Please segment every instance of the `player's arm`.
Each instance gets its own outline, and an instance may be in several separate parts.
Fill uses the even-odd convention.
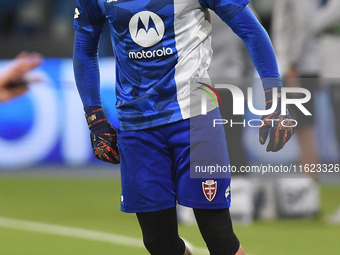
[[[271,108],[272,102],[273,88],[276,88],[278,92],[277,94],[278,102],[277,107],[273,114],[261,117],[265,124],[260,129],[260,143],[264,144],[270,130],[270,140],[266,151],[277,151],[281,149],[294,133],[294,128],[288,119],[293,119],[288,110],[286,115],[281,115],[281,103],[280,105],[281,95],[280,90],[282,86],[278,70],[276,58],[273,47],[267,32],[266,31],[252,12],[249,7],[246,7],[237,14],[226,22],[231,28],[244,42],[249,52],[250,56],[259,75],[261,77],[266,97],[266,109]],[[270,121],[270,119],[275,119],[275,121]]]
[[[100,35],[104,22],[100,9],[96,6],[94,1],[86,1],[78,0],[76,9],[74,26],[75,30],[75,34],[73,54],[73,59],[74,73],[78,91],[84,106],[86,120],[90,129],[91,142],[94,154],[98,159],[115,164],[120,163],[120,157],[117,145],[116,129],[108,122],[102,108],[100,93],[100,83],[98,57],[98,48]]]
[[[120,162],[120,158],[117,145],[116,129],[108,122],[101,105],[99,72],[98,57],[98,48],[99,36],[94,36],[82,32],[76,31],[75,34],[73,61],[75,78],[79,94],[82,100],[84,107],[86,120],[89,126],[92,146],[95,157],[106,162],[117,164]]]
[[[75,31],[74,38],[73,57],[74,73],[77,86],[84,108],[91,106],[101,106],[100,89],[99,67],[98,62],[98,50],[99,40],[105,20],[101,10],[95,0],[77,0],[74,18],[74,24],[73,26]]]

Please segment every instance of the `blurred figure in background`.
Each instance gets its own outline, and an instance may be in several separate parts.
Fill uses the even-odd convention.
[[[299,164],[315,164],[319,163],[319,157],[316,145],[314,129],[314,109],[313,111],[314,103],[313,97],[319,86],[320,69],[319,62],[319,49],[318,40],[314,33],[311,21],[318,11],[321,5],[320,0],[280,0],[275,2],[273,11],[272,32],[273,43],[277,56],[282,76],[285,80],[284,85],[290,87],[301,87],[305,88],[311,92],[312,96],[311,100],[303,105],[312,113],[312,116],[306,116],[294,105],[290,108],[294,117],[298,122],[296,131],[300,146],[301,152]],[[293,98],[299,95],[293,94]]]
[[[253,0],[251,1],[252,5],[253,9],[254,9],[262,23],[264,27],[267,31],[269,33],[271,32],[272,16],[272,11],[276,0]]]
[[[331,91],[335,123],[338,140],[340,139],[340,74],[339,66],[340,62],[340,0],[276,0],[274,7],[273,14],[272,34],[274,46],[285,82],[285,86],[300,86],[309,90],[312,94],[311,100],[304,106],[314,115],[313,107],[314,107],[313,97],[321,84],[324,85],[325,79],[331,85]],[[314,164],[320,163],[316,146],[313,117],[309,117],[302,115],[300,111],[296,110],[293,115],[299,123],[297,127],[297,134],[301,149],[301,156],[299,164],[310,166]],[[333,223],[340,223],[340,208],[329,220]],[[312,177],[317,180],[317,172]]]
[[[321,64],[321,75],[331,86],[331,91],[334,115],[337,139],[340,149],[340,68],[339,70],[340,62],[340,0],[322,0],[326,3],[319,11],[317,15],[313,20],[313,24],[314,34],[320,38],[321,56],[320,60]]]
[[[297,135],[300,146],[300,156],[298,164],[306,165],[319,164],[319,155],[315,138],[314,123],[314,104],[313,97],[319,86],[320,69],[319,64],[319,53],[318,38],[314,35],[312,25],[310,21],[316,14],[321,6],[320,0],[281,0],[271,1],[272,7],[268,0],[255,0],[254,5],[258,8],[262,5],[267,6],[267,10],[273,9],[271,15],[265,15],[260,11],[260,17],[267,17],[271,16],[271,22],[267,22],[267,26],[272,38],[273,45],[276,52],[281,75],[284,80],[284,86],[305,88],[312,93],[312,99],[303,105],[313,114],[312,116],[306,116],[294,105],[290,105],[290,109],[293,117],[298,123],[296,130]],[[313,217],[318,214],[320,206],[319,201],[319,189],[316,175],[311,175],[306,178],[298,178],[295,176],[292,178],[277,178],[272,181],[259,181],[258,185],[261,202],[257,202],[263,206],[254,212],[256,212],[255,218],[272,219],[278,218]],[[297,98],[300,94],[293,94],[292,96]],[[299,196],[294,196],[294,194],[299,194]]]
[[[331,86],[331,90],[334,120],[338,146],[340,149],[340,67],[340,14],[340,0],[322,0],[325,2],[323,8],[321,8],[317,15],[313,20],[314,33],[320,38],[321,54],[321,75]],[[335,213],[328,218],[329,223],[336,224],[340,224],[340,206]]]
[[[38,66],[42,63],[43,57],[38,53],[34,53],[22,52],[13,60],[1,71],[0,76],[0,102],[6,101],[22,94],[28,89],[27,85],[31,82],[25,76],[29,71]]]

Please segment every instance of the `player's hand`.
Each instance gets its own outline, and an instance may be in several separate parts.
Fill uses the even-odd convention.
[[[100,160],[114,164],[120,164],[120,157],[117,145],[117,129],[110,124],[107,120],[104,113],[102,108],[98,106],[99,107],[86,107],[85,110],[86,114],[85,116],[91,132],[90,136],[91,138],[91,142],[94,156]]]
[[[270,139],[266,151],[270,151],[274,152],[278,151],[283,148],[286,143],[287,143],[294,133],[295,129],[294,124],[291,120],[293,119],[288,107],[287,108],[286,115],[281,115],[281,87],[278,87],[277,97],[278,97],[277,107],[275,111],[271,114],[263,116],[262,120],[264,124],[260,127],[259,132],[259,139],[262,146],[266,141],[269,133]],[[273,89],[272,88],[265,91],[266,99],[266,109],[270,109],[272,102]]]
[[[22,52],[3,69],[0,75],[0,102],[5,101],[22,94],[27,90],[27,86],[31,81],[25,76],[27,72],[38,66],[42,63],[43,57],[38,53],[34,53]]]

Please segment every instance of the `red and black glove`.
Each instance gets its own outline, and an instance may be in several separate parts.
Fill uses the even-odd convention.
[[[118,130],[108,122],[106,117],[103,111],[102,107],[98,106],[85,107],[85,115],[91,134],[90,134],[93,151],[94,156],[102,161],[109,162],[113,164],[120,164],[120,157],[117,145],[117,136],[116,131]]]
[[[284,147],[284,146],[292,136],[294,133],[295,128],[292,120],[293,118],[287,106],[286,115],[281,115],[281,87],[277,87],[277,106],[276,110],[272,113],[268,115],[263,116],[262,120],[264,124],[260,127],[259,132],[259,139],[262,146],[266,142],[269,131],[270,131],[270,140],[267,147],[266,151],[270,151],[274,152],[278,151]],[[266,104],[266,109],[270,109],[272,105],[273,99],[272,101],[273,93],[273,88],[265,90]]]

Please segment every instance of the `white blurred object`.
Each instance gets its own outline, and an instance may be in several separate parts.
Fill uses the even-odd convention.
[[[272,40],[281,71],[282,76],[286,76],[290,69],[293,65],[301,75],[319,74],[319,50],[318,39],[315,35],[311,21],[318,12],[319,0],[279,0],[281,1],[276,1],[273,9],[272,32],[271,30]]]
[[[328,0],[326,5],[322,8],[319,11],[311,21],[312,22],[313,30],[316,35],[323,33],[327,30],[339,24],[340,22],[340,17],[339,12],[340,14],[340,1],[338,0]]]
[[[19,14],[19,26],[26,30],[33,32],[33,33],[42,28],[42,27],[45,23],[45,17],[46,2],[42,0],[32,0],[28,1],[24,1],[20,9]]]
[[[254,179],[253,182],[255,193],[255,212],[254,217],[255,219],[270,220],[274,220],[280,218],[305,218],[317,216],[320,208],[319,197],[319,188],[317,183],[311,178],[304,175],[294,175],[287,178],[258,178]]]
[[[328,217],[328,220],[327,218],[328,223],[333,224],[340,224],[340,206],[337,211],[335,213]]]
[[[193,209],[191,208],[180,205],[177,205],[176,210],[177,208],[177,211],[178,221],[183,224],[188,225],[195,225],[196,223],[195,217],[193,211]]]
[[[275,3],[275,0],[253,0],[252,3],[256,11],[260,16],[261,17],[268,17],[272,15],[272,11]]]
[[[233,177],[231,181],[231,197],[232,195],[230,211],[231,217],[234,223],[245,224],[250,224],[253,220],[254,209],[253,194],[254,194],[253,189],[253,183],[249,179],[238,177]]]
[[[340,63],[340,35],[329,35],[331,34],[322,36],[321,41],[321,73],[322,77],[329,78],[330,78],[329,82],[333,85],[332,80],[332,78],[340,78],[340,71],[339,67]],[[336,83],[333,84],[336,85]]]
[[[276,196],[277,210],[279,217],[284,218],[292,218],[299,217],[303,218],[308,217],[312,217],[316,216],[319,211],[320,206],[319,197],[319,188],[317,183],[311,178],[304,177],[302,178],[297,177],[293,178],[282,178],[276,180],[275,189]]]
[[[71,38],[73,35],[73,30],[72,26],[69,21],[62,17],[56,17],[58,18],[54,18],[51,29],[52,35],[56,40],[65,40],[65,38]]]
[[[272,220],[276,219],[277,218],[277,214],[276,201],[274,189],[274,182],[272,179],[264,178],[254,178],[253,180],[253,184],[255,197],[254,202],[255,210],[254,215],[255,219]]]

